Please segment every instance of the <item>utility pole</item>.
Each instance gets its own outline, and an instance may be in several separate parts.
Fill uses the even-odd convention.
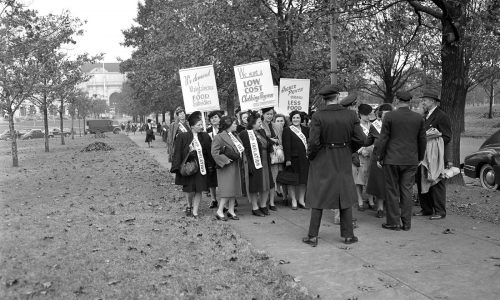
[[[338,84],[337,75],[337,55],[338,57],[337,48],[337,43],[334,36],[336,21],[337,23],[338,16],[336,8],[336,0],[329,0],[329,11],[330,29],[330,33],[331,67],[331,84]]]

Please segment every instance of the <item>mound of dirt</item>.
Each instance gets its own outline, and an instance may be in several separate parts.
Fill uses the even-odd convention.
[[[92,143],[83,148],[80,152],[84,152],[103,151],[110,151],[114,150],[114,148],[103,142],[96,142]]]

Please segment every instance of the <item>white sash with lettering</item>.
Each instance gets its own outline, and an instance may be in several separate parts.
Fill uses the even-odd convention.
[[[244,147],[238,140],[234,135],[233,133],[228,133],[228,134],[230,137],[232,141],[238,150],[240,154],[244,152]]]
[[[300,129],[293,125],[289,127],[301,140],[304,145],[304,146],[307,152],[307,141],[305,136]]]
[[[202,150],[202,147],[200,143],[196,134],[193,137],[192,146],[195,151],[196,151],[198,159],[200,172],[203,175],[207,175],[205,163]]]
[[[260,155],[259,151],[257,138],[253,130],[247,130],[249,137],[250,144],[251,150],[252,155],[254,164],[256,169],[260,169],[262,168],[262,164]]]
[[[379,134],[381,133],[382,123],[382,121],[381,120],[377,120],[372,123],[375,128]]]
[[[188,132],[184,125],[181,123],[179,123],[179,127],[178,127],[180,131],[185,133]]]
[[[367,137],[369,133],[369,127],[367,127],[362,124],[360,124],[362,128],[363,132]]]

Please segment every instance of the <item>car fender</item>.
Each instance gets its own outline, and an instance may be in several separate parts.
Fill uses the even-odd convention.
[[[474,178],[478,178],[481,167],[485,164],[490,164],[494,165],[493,157],[499,154],[495,150],[491,149],[482,149],[472,154],[467,156],[464,160],[464,174],[469,177]]]

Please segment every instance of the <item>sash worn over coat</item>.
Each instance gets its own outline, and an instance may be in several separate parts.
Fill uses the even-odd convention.
[[[351,158],[352,154],[365,144],[365,136],[360,126],[360,122],[355,112],[347,109],[337,104],[332,104],[314,114],[311,122],[308,143],[308,155],[310,162],[306,196],[306,203],[310,208],[325,209],[344,209],[352,206],[353,202],[357,197],[356,190],[352,174],[352,167]]]

